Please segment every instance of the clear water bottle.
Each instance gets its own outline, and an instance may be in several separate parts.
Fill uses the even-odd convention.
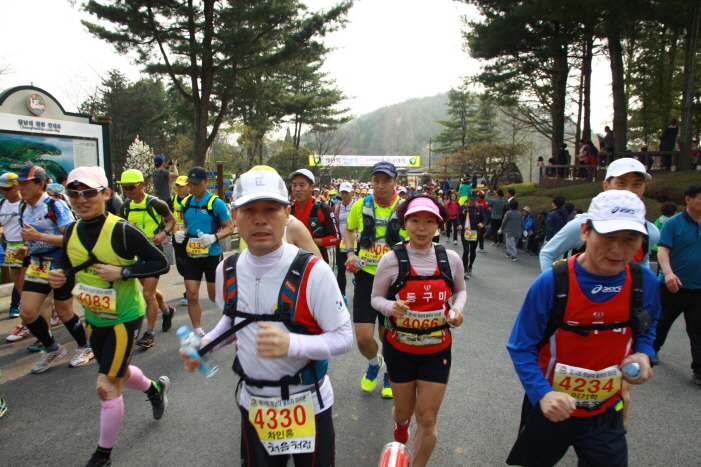
[[[199,370],[208,378],[216,374],[219,368],[217,363],[211,355],[199,356],[199,350],[201,347],[201,338],[196,333],[192,331],[186,326],[182,326],[177,330],[176,334],[180,339],[181,347],[191,358],[200,360]]]
[[[204,233],[199,229],[197,229],[196,233],[198,238],[202,238],[204,235]]]
[[[625,376],[630,379],[635,380],[641,377],[642,373],[639,364],[634,362],[632,362],[625,365],[622,371]]]
[[[356,257],[354,264],[354,267],[358,269],[362,269],[366,264],[366,261],[363,259],[359,257]]]

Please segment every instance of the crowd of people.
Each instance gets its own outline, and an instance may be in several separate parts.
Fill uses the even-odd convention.
[[[667,206],[655,224],[646,221],[642,196],[650,176],[638,160],[620,159],[609,163],[602,191],[583,214],[556,195],[552,211],[534,213],[516,199],[516,190],[478,191],[476,176],[463,175],[455,192],[449,182],[402,187],[394,164],[382,160],[372,168],[369,182],[333,180],[330,187],[317,188],[315,175],[307,169],[296,170],[284,179],[272,168],[258,165],[237,178],[230,206],[207,190],[207,171],[195,166],[180,176],[176,164],[158,156],[154,161],[155,197],[145,192],[144,173],[126,169],[117,180],[125,199],[115,196],[101,167],[77,167],[55,184],[41,167],[30,165],[0,176],[0,224],[3,228],[2,259],[11,269],[16,294],[8,315],[22,320],[8,340],[13,343],[33,335],[41,355],[31,371],[40,374],[58,363],[67,353],[51,334],[52,308],[78,345],[70,366],[81,367],[94,358],[98,361],[96,392],[101,402],[99,442],[86,467],[111,465],[111,456],[124,416],[123,386],[145,392],[156,420],[162,419],[168,406],[169,376],[148,379],[130,359],[134,346],[154,347],[159,312],[162,332],[169,332],[176,312],[158,289],[159,279],[170,270],[162,245],[172,238],[176,268],[185,281],[182,299],[204,356],[234,342],[237,348],[234,370],[240,379],[241,466],[286,465],[291,455],[296,465],[335,465],[334,397],[328,361],[351,350],[354,341],[367,363],[359,382],[362,392],[374,392],[382,373],[380,397],[393,400],[394,440],[406,444],[415,418],[412,466],[427,466],[438,439],[437,420],[451,368],[452,329],[462,325],[467,283],[486,238],[512,262],[525,248],[540,259],[542,273],[532,285],[519,312],[507,347],[525,390],[521,428],[507,461],[511,465],[555,465],[571,445],[584,465],[627,466],[625,437],[632,386],[648,381],[673,321],[684,312],[692,350],[692,382],[701,385],[701,280],[697,266],[700,259],[701,184],[693,184],[685,190],[686,209],[677,215]],[[209,333],[203,329],[199,290],[204,277],[208,296],[224,314]],[[232,235],[235,225],[241,240],[240,251],[224,258],[218,241]],[[181,349],[186,371],[196,371],[203,362]],[[347,308],[347,272],[353,276],[352,315]],[[658,277],[647,266],[655,245],[660,268]],[[440,242],[456,244],[460,235],[463,257]],[[83,308],[85,324],[73,311],[74,299]],[[338,273],[328,265],[333,250]],[[0,417],[8,408],[0,399]]]

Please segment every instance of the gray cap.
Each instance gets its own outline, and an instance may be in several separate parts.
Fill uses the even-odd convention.
[[[307,169],[299,169],[289,174],[289,179],[291,180],[297,175],[303,175],[308,178],[311,182],[313,185],[315,182],[315,178],[311,171]]]

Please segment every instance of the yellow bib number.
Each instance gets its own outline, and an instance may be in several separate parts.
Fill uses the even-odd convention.
[[[191,237],[188,241],[186,247],[186,252],[189,257],[194,258],[200,258],[209,256],[209,247],[204,247],[201,243],[199,238],[195,237]]]
[[[566,393],[578,400],[577,407],[593,410],[601,406],[605,401],[618,392],[621,388],[622,373],[616,365],[597,371],[556,363],[553,374],[553,387],[555,391]]]
[[[381,259],[386,253],[390,251],[390,247],[386,243],[385,239],[383,238],[376,241],[371,248],[367,249],[362,249],[360,256],[365,259],[368,264],[377,265]]]
[[[32,258],[29,266],[26,272],[25,276],[25,280],[27,281],[44,284],[48,284],[48,275],[50,270],[53,269],[53,265],[55,260],[45,260],[41,261],[38,259]]]
[[[469,230],[465,229],[463,233],[463,238],[467,241],[477,241],[478,234],[476,230]]]
[[[17,257],[17,252],[25,245],[22,243],[7,243],[7,247],[5,251],[6,256],[4,265],[11,268],[21,268],[23,265],[23,258],[21,259]]]
[[[444,325],[445,319],[444,310],[422,311],[416,311],[408,310],[406,317],[397,320],[397,325],[401,327],[415,329],[427,329]],[[397,332],[397,340],[402,343],[409,345],[422,346],[438,344],[442,342],[442,331],[440,330],[429,334],[423,335],[419,335],[403,332]]]
[[[259,438],[269,455],[293,454],[314,452],[315,448],[316,427],[311,391],[292,395],[288,401],[278,397],[268,398],[264,397],[250,396],[249,401],[249,421],[255,428]]]
[[[80,305],[97,317],[114,320],[118,319],[116,303],[116,291],[113,289],[102,288],[89,286],[81,283],[77,283],[72,290],[72,295]]]

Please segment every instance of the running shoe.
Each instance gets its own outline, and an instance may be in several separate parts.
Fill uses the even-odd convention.
[[[447,236],[446,238],[446,243],[449,243],[450,241],[450,240]]]
[[[472,268],[469,268],[467,271],[468,276],[471,277],[472,275]]]
[[[57,326],[57,325],[61,323],[61,322],[58,316],[54,307],[52,307],[51,327]]]
[[[20,309],[18,308],[13,308],[11,307],[8,312],[9,318],[15,318],[20,316]]]
[[[481,253],[485,253],[485,250],[482,248],[477,248],[476,251]]]
[[[508,258],[512,258],[511,257],[507,251],[504,251],[504,253]]]
[[[153,333],[149,331],[145,331],[143,335],[140,339],[136,341],[136,344],[140,346],[145,348],[149,348],[153,346],[154,344],[154,338]]]
[[[492,246],[496,246],[494,247],[498,246],[498,243],[497,242],[493,242],[489,245]]]
[[[66,354],[67,350],[59,344],[57,350],[53,352],[47,352],[44,350],[41,351],[41,355],[39,361],[33,366],[31,371],[34,373],[41,373],[47,370],[51,367],[53,363],[57,362],[63,358]]]
[[[518,260],[516,256],[512,257],[511,256],[511,261],[513,262],[517,262]]]
[[[162,315],[163,319],[162,324],[162,332],[166,332],[170,330],[172,326],[172,319],[176,313],[176,309],[173,307],[168,306],[170,312],[168,315],[164,314]]]
[[[391,399],[393,398],[393,394],[392,389],[390,383],[389,376],[387,372],[384,373],[384,378],[383,387],[381,393],[382,398],[387,399]]]
[[[112,459],[105,459],[101,457],[96,453],[93,453],[92,457],[90,459],[86,465],[85,467],[108,467],[112,465],[111,460]]]
[[[403,426],[399,425],[399,423],[395,423],[394,430],[394,440],[405,445],[408,441],[410,436],[410,421],[406,421],[408,422]]]
[[[695,384],[701,386],[701,373],[697,372],[698,371],[693,371],[692,373],[692,377],[691,381]]]
[[[166,411],[168,403],[167,397],[167,393],[169,389],[170,381],[167,376],[162,376],[156,381],[159,390],[157,394],[147,397],[151,403],[153,412],[153,418],[156,420],[160,420]]]
[[[6,337],[6,342],[17,342],[22,340],[30,336],[29,331],[25,325],[19,324],[21,325],[17,325],[13,333]]]
[[[180,305],[183,306],[187,306],[188,304],[188,299],[186,297],[182,297],[184,298],[182,299]]]
[[[464,279],[469,279],[469,275],[467,271],[464,273]]]
[[[0,419],[7,411],[7,406],[5,400],[0,398]]]
[[[93,350],[89,347],[78,347],[74,356],[71,360],[69,366],[75,368],[85,365],[92,359],[94,358]]]
[[[44,350],[45,346],[41,343],[41,341],[37,339],[35,342],[27,347],[27,350],[31,352],[38,352]]]
[[[204,330],[200,330],[202,331],[193,331],[201,338],[203,338],[206,334]]]
[[[361,381],[361,387],[363,391],[368,392],[373,391],[376,386],[377,382],[377,376],[379,371],[383,364],[383,360],[382,356],[378,354],[378,365],[374,365],[368,364],[368,367]]]
[[[454,245],[457,245],[457,240],[454,240],[453,244],[454,242]]]

